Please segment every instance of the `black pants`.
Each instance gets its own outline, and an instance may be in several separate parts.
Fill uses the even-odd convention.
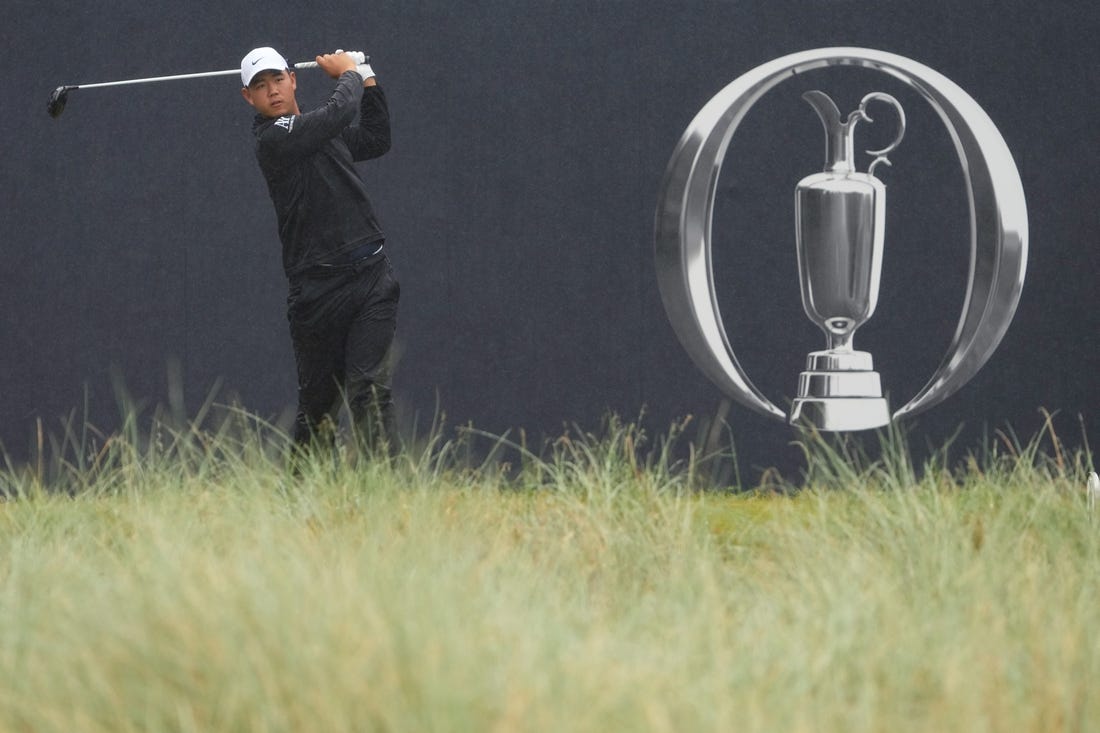
[[[383,254],[347,264],[321,267],[292,282],[288,302],[288,317],[298,373],[298,406],[293,438],[298,448],[305,449],[317,441],[331,445],[339,410],[345,399],[350,411],[352,426],[358,444],[369,451],[396,448],[391,385],[390,350],[394,337],[400,288],[388,259]]]

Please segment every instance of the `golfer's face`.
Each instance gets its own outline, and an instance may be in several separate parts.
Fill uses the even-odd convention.
[[[245,98],[258,112],[266,117],[277,117],[290,114],[297,114],[298,110],[295,99],[296,79],[293,72],[279,71],[265,71],[256,76],[246,90]]]

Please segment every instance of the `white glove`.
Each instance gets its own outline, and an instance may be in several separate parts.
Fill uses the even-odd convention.
[[[345,53],[355,59],[357,63],[356,70],[365,81],[370,78],[376,76],[369,63],[369,57],[361,51],[346,52],[341,49],[337,49],[335,53]]]
[[[357,64],[363,64],[368,62],[368,58],[362,51],[354,51],[346,52],[342,49],[338,49],[333,53],[340,54],[345,54],[353,58]]]

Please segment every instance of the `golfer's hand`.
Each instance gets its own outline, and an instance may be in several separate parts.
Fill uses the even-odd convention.
[[[338,78],[342,73],[351,70],[356,70],[357,64],[354,58],[342,52],[322,55],[317,56],[315,60],[319,67],[327,74],[334,79]]]

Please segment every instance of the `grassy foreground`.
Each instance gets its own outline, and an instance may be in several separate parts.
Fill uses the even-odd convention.
[[[915,471],[895,438],[875,462],[809,438],[806,486],[732,494],[695,491],[694,463],[670,466],[660,440],[643,451],[640,431],[611,420],[606,435],[564,438],[506,472],[493,463],[470,469],[452,444],[435,441],[384,466],[319,463],[292,481],[259,429],[160,431],[148,440],[66,435],[48,461],[0,474],[6,498],[0,507],[0,731],[1085,731],[1100,724],[1100,517],[1091,515],[1083,489],[1090,456],[1041,453],[1037,442],[986,451],[950,471],[931,462]]]

